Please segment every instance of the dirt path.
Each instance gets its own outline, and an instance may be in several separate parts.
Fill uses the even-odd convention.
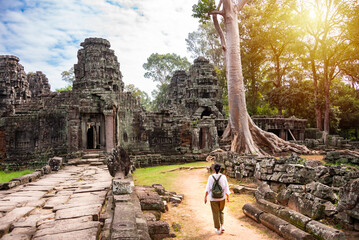
[[[204,191],[207,179],[206,169],[198,169],[200,170],[185,171],[187,170],[181,171],[181,176],[177,179],[178,185],[177,192],[185,194],[185,200],[177,207],[171,207],[170,211],[164,218],[171,223],[176,222],[182,226],[181,231],[176,233],[179,239],[243,239],[247,240],[266,239],[283,239],[276,234],[268,230],[263,226],[245,217],[240,209],[234,213],[229,214],[229,209],[228,207],[232,202],[226,203],[225,214],[224,219],[225,233],[221,235],[217,235],[214,231],[212,216],[209,201],[205,206],[204,201]]]

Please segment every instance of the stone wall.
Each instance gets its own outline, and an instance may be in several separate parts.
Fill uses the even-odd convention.
[[[130,154],[143,156],[149,154],[151,159],[155,156],[159,156],[157,161],[168,163],[167,159],[191,161],[201,158],[201,154],[219,147],[218,138],[223,132],[227,122],[224,117],[221,95],[213,65],[207,60],[201,57],[196,59],[188,72],[182,71],[176,72],[171,81],[167,104],[161,111],[148,113],[141,105],[138,99],[130,93],[123,91],[124,87],[120,66],[114,51],[110,47],[110,42],[105,39],[97,38],[87,38],[81,44],[82,48],[78,50],[78,61],[74,66],[75,80],[73,84],[73,91],[55,93],[51,92],[47,77],[41,72],[26,74],[17,57],[13,56],[0,56],[0,85],[3,87],[0,94],[0,113],[2,117],[0,121],[0,158],[10,164],[21,166],[33,161],[38,161],[42,158],[46,159],[54,155],[66,155],[86,149],[98,149],[108,152],[116,145],[122,145]],[[138,164],[143,166],[147,159]],[[176,157],[170,158],[170,154]]]
[[[51,92],[50,87],[50,83],[49,85],[48,79],[45,74],[44,74],[40,71],[35,72],[37,73],[29,73],[28,72],[27,77],[29,84],[29,89],[31,93],[31,97],[34,98],[40,95],[45,94],[45,95],[50,93]]]
[[[31,93],[29,89],[29,84],[25,73],[24,68],[19,62],[20,61],[18,57],[9,55],[0,55],[0,116],[7,116],[13,114],[15,109],[15,106],[21,104],[26,103],[31,97]]]
[[[269,201],[281,204],[297,211],[313,219],[322,219],[326,218],[347,228],[359,231],[359,171],[355,170],[350,171],[346,167],[336,166],[326,166],[318,161],[306,161],[293,154],[287,158],[261,157],[241,155],[231,152],[215,153],[215,161],[224,164],[227,175],[238,179],[247,178],[251,178],[268,185],[268,189],[259,189],[257,198],[263,198]]]

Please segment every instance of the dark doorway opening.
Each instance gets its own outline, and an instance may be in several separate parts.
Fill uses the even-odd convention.
[[[92,126],[88,129],[87,134],[87,149],[93,149],[95,148],[94,143],[94,127]]]
[[[201,119],[205,116],[210,116],[212,113],[211,109],[207,107],[202,113],[201,115]]]

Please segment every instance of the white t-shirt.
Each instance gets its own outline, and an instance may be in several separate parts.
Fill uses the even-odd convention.
[[[208,192],[209,197],[209,201],[221,201],[225,199],[227,193],[229,196],[230,192],[229,187],[226,176],[220,173],[216,174],[214,174],[210,175],[208,179],[206,188],[206,192]],[[212,176],[214,176],[217,180],[221,174],[221,177],[219,181],[219,182],[222,188],[224,193],[224,197],[222,198],[212,198],[212,193],[211,193],[214,180]]]

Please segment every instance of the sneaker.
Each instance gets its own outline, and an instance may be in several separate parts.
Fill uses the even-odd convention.
[[[221,226],[220,231],[223,233],[225,230],[223,226]]]
[[[222,233],[220,229],[219,230],[215,229],[215,232],[219,235]]]

